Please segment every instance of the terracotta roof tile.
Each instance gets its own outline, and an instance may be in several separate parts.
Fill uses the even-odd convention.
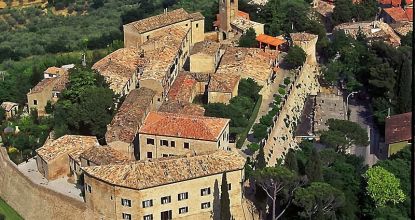
[[[180,73],[179,73],[171,87],[168,94],[168,99],[172,101],[185,101],[190,102],[192,98],[192,94],[194,94],[195,93],[197,81],[189,74],[186,74],[182,72]]]
[[[244,18],[245,19],[250,20],[250,17],[248,13],[238,10],[237,16],[240,17]]]
[[[49,141],[45,143],[42,147],[36,150],[37,154],[44,160],[47,162],[65,154],[69,154],[78,150],[84,150],[91,147],[99,145],[97,138],[94,136],[67,135],[66,135],[55,140]]]
[[[95,178],[106,182],[110,184],[133,189],[144,189],[178,182],[226,172],[242,170],[245,164],[245,159],[237,153],[219,150],[214,152],[206,153],[194,156],[186,156],[157,159],[146,161],[139,161],[121,165],[111,165],[87,167],[82,168],[86,174]]]
[[[406,36],[409,32],[413,30],[413,22],[410,22],[406,21],[404,22],[396,22],[390,25],[394,30],[397,33],[401,36]]]
[[[405,12],[409,21],[412,22],[413,22],[413,8],[407,8],[406,7]]]
[[[304,32],[299,32],[297,33],[290,33],[290,36],[293,41],[310,41],[319,36],[312,34]]]
[[[84,151],[80,154],[80,158],[86,159],[87,160],[97,165],[119,164],[128,162],[130,159],[122,153],[110,147],[106,146],[95,146]]]
[[[408,21],[408,17],[404,10],[400,7],[394,7],[390,8],[387,8],[383,9],[387,15],[388,14],[394,21]]]
[[[165,101],[160,107],[158,110],[160,112],[176,113],[177,114],[192,115],[203,116],[205,112],[205,110],[202,106],[188,102],[176,101]]]
[[[132,90],[127,96],[109,125],[107,127],[107,131],[105,135],[106,140],[108,143],[116,141],[122,141],[127,143],[131,143],[135,137],[137,132],[145,117],[148,110],[156,93],[152,90],[147,88],[142,87],[142,88]]]
[[[212,74],[211,77],[208,87],[208,91],[211,92],[217,92],[232,93],[239,82],[241,77],[239,75],[229,74]]]
[[[144,19],[127,24],[125,25],[132,25],[139,33],[143,33],[160,28],[174,24],[183,21],[192,19],[193,17],[183,9],[181,8],[165,13],[167,14],[162,14],[154,16]]]
[[[201,14],[203,13],[197,12],[194,13],[192,13],[189,15],[192,19],[192,21],[202,20],[206,18]]]
[[[237,28],[243,31],[246,31],[251,28],[256,29],[255,27],[258,26],[263,26],[263,24],[253,21],[246,19],[242,17],[238,17],[232,21],[231,24]]]
[[[50,74],[61,75],[66,73],[67,71],[65,69],[53,66],[54,67],[50,67],[43,72],[46,74]]]
[[[155,135],[162,136],[179,137],[193,139],[213,141],[217,141],[220,135],[228,124],[230,120],[223,118],[217,118],[201,116],[189,115],[178,114],[162,112],[150,112],[147,116],[143,124],[139,129],[139,133]]]
[[[204,41],[195,43],[190,53],[191,55],[199,53],[201,53],[209,55],[214,56],[221,47],[221,44],[217,42],[206,40]]]
[[[278,52],[276,51],[264,51],[263,49],[255,48],[228,47],[227,47],[225,52],[218,67],[217,74],[232,74],[241,76],[241,78],[251,78],[258,82],[260,85],[264,85],[271,76],[273,69],[273,62],[277,58]]]
[[[409,113],[398,114],[400,115],[394,115],[389,118],[386,118],[385,123],[385,141],[387,144],[398,143],[396,142],[407,141],[412,140],[412,112],[407,112]]]

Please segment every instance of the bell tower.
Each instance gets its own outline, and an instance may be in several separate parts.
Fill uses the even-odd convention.
[[[219,39],[223,40],[230,37],[229,35],[232,29],[230,23],[236,18],[238,11],[238,0],[218,0],[219,2],[219,17],[220,21],[219,26],[219,35],[220,33]]]

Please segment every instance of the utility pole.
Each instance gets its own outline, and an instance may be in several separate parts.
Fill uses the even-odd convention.
[[[348,114],[349,110],[348,103],[349,97],[353,95],[354,94],[358,93],[357,90],[356,92],[352,92],[347,96],[346,101],[346,116],[348,121],[349,119],[349,112]]]

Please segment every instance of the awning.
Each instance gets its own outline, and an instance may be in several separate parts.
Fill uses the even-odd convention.
[[[283,40],[278,38],[263,34],[261,34],[256,37],[256,39],[257,41],[263,43],[274,46],[276,47],[285,43],[286,43],[286,40]]]

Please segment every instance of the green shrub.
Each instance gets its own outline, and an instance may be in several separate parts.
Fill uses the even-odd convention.
[[[253,133],[254,137],[258,140],[261,140],[267,136],[267,131],[268,127],[265,125],[258,123],[253,126]]]
[[[259,150],[260,147],[259,144],[255,143],[252,143],[247,146],[247,147],[251,152],[255,152],[255,151]]]
[[[284,84],[286,85],[290,84],[291,81],[289,77],[286,77],[284,80]]]
[[[280,93],[283,97],[286,93],[285,89],[281,88],[278,89],[279,95]]]
[[[281,103],[281,99],[282,99],[280,95],[276,95],[274,99],[274,103],[278,105]]]
[[[268,113],[268,114],[261,117],[260,119],[260,123],[268,127],[271,127],[269,126],[273,125],[272,115]]]

